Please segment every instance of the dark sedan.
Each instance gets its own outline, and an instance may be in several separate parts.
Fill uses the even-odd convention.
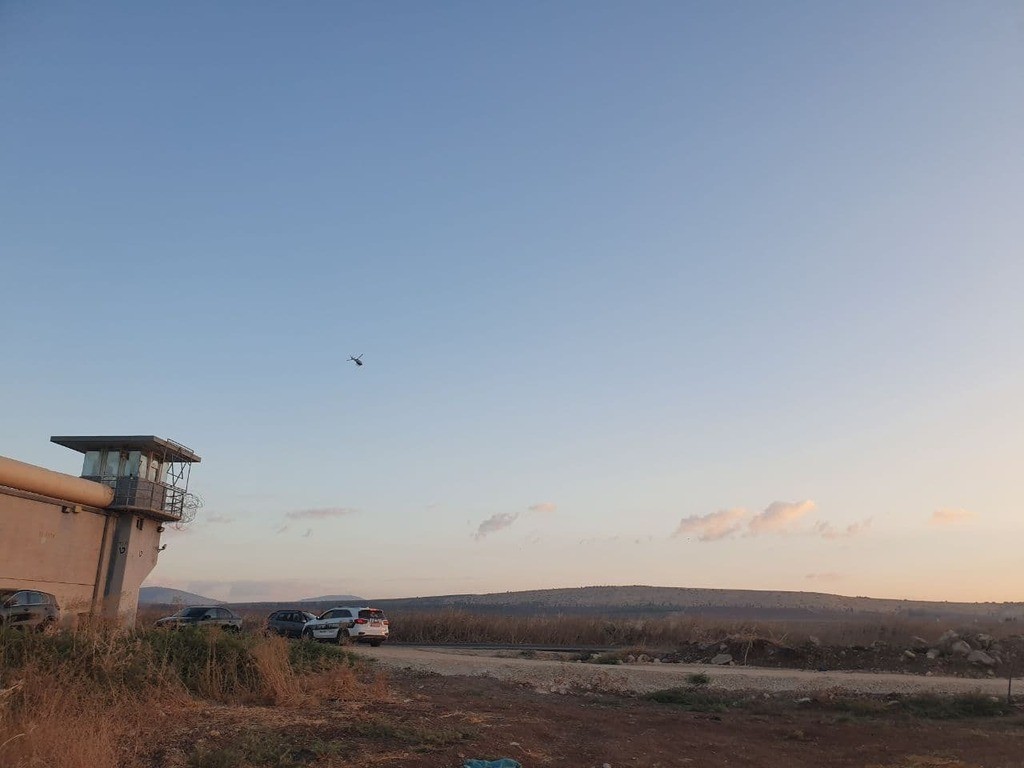
[[[60,611],[55,597],[51,594],[34,590],[0,589],[0,626],[8,626],[41,630],[56,624],[60,617]]]
[[[177,628],[186,626],[219,627],[227,631],[239,632],[242,625],[242,619],[229,609],[219,606],[191,606],[182,609],[170,616],[159,619],[156,623],[156,627],[169,628]]]
[[[268,617],[266,627],[268,632],[284,636],[297,638],[301,637],[303,628],[306,623],[316,618],[315,614],[306,611],[295,609],[287,609],[274,612]]]

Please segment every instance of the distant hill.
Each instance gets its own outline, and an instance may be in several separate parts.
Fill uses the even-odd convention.
[[[322,596],[299,599],[297,602],[304,603],[358,603],[360,604],[368,602],[364,598],[352,595],[326,595]]]
[[[1024,603],[981,603],[922,601],[844,596],[813,592],[636,586],[590,586],[586,587],[480,594],[465,594],[410,598],[370,599],[352,595],[326,595],[291,601],[232,603],[233,606],[265,611],[303,605],[318,611],[339,605],[371,605],[393,615],[450,611],[509,616],[543,616],[576,615],[612,618],[678,617],[744,621],[847,621],[853,619],[877,620],[894,617],[913,620],[970,622],[1011,620],[1024,623]],[[187,604],[220,602],[181,591],[147,586],[140,593],[140,604],[181,602]]]
[[[844,620],[854,617],[877,616],[897,616],[910,619],[1024,620],[1024,603],[978,603],[921,601],[843,596],[811,592],[715,589],[640,586],[593,586],[589,587],[483,594],[470,594],[415,598],[373,600],[372,604],[389,612],[434,612],[448,610],[511,615],[555,615],[564,614],[600,616],[700,616],[749,620]]]
[[[221,601],[215,600],[196,594],[180,590],[163,587],[150,586],[141,588],[139,594],[139,605],[210,605],[223,603]]]

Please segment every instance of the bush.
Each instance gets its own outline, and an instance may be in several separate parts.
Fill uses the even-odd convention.
[[[298,673],[321,672],[337,666],[354,666],[356,659],[355,655],[336,646],[305,639],[299,642],[290,644],[289,653],[289,661],[292,668]]]
[[[691,685],[697,687],[705,687],[709,685],[711,681],[710,676],[702,672],[700,673],[694,673],[687,676],[687,682]]]
[[[660,703],[678,706],[688,711],[707,712],[725,712],[729,706],[729,702],[720,696],[701,689],[691,688],[672,688],[653,692],[646,697]]]

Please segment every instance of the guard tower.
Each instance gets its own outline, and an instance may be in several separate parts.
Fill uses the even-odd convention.
[[[113,511],[133,513],[158,522],[180,522],[184,515],[191,464],[200,462],[201,458],[191,450],[173,441],[153,436],[53,436],[50,441],[84,454],[82,478],[110,486],[114,490],[113,501],[106,507]]]
[[[104,507],[109,514],[110,534],[105,526],[97,573],[97,585],[93,611],[128,624],[133,623],[137,609],[139,587],[156,565],[160,547],[160,536],[168,523],[175,524],[189,521],[195,510],[187,501],[191,465],[202,460],[193,451],[173,441],[151,436],[53,436],[50,441],[84,454],[82,478],[113,489],[112,501]]]

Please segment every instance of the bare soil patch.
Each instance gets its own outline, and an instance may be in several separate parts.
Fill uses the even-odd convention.
[[[367,765],[433,768],[458,767],[466,757],[512,757],[526,766],[610,766],[691,767],[890,768],[1020,768],[1024,751],[1024,719],[1021,715],[936,721],[878,707],[864,707],[858,714],[820,700],[809,706],[775,702],[716,711],[697,711],[644,699],[600,694],[562,695],[539,693],[530,687],[481,677],[447,677],[415,671],[393,672],[389,697],[365,703],[334,701],[304,710],[263,707],[209,707],[196,711],[163,737],[144,765],[174,768],[217,768]]]
[[[754,691],[760,693],[806,695],[828,689],[843,689],[853,694],[873,695],[927,693],[954,695],[978,692],[995,696],[1005,695],[1008,681],[990,677],[979,678],[838,670],[832,671],[746,666],[722,666],[674,663],[617,664],[613,665],[571,662],[556,654],[500,657],[491,652],[407,647],[386,647],[375,649],[360,649],[359,653],[371,657],[392,668],[403,668],[449,675],[482,675],[525,684],[540,690],[556,691],[583,690],[640,694],[684,684],[688,676],[697,673],[708,674],[715,688],[733,691]],[[1013,687],[1018,690],[1022,683],[1016,680]]]

